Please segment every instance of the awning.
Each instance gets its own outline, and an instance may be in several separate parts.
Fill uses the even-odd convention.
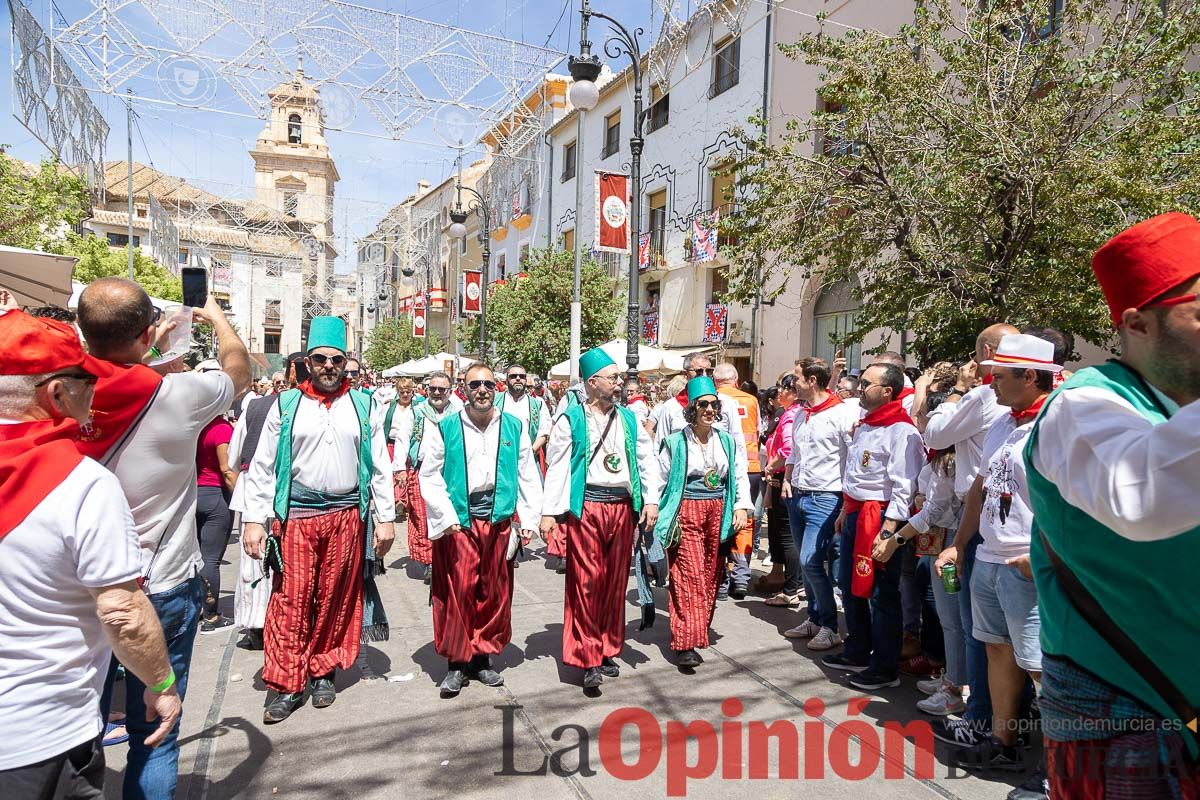
[[[650,374],[673,374],[683,371],[682,354],[643,345],[638,345],[638,372]],[[627,352],[626,339],[615,339],[600,346],[622,370],[628,369],[625,359]],[[565,378],[569,376],[570,368],[570,359],[555,365],[550,370],[548,378]]]
[[[12,292],[20,305],[41,306],[51,305],[66,307],[72,294],[72,284],[71,279],[76,261],[74,257],[53,254],[0,245],[0,286]]]

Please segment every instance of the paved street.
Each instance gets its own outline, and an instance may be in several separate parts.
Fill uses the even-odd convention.
[[[945,749],[938,745],[932,779],[921,779],[911,744],[900,759],[893,748],[867,777],[854,781],[838,777],[817,748],[821,742],[839,759],[845,751],[845,733],[883,734],[882,722],[916,717],[914,680],[865,700],[855,717],[858,727],[836,728],[847,716],[847,701],[862,696],[846,687],[843,673],[826,674],[803,644],[784,639],[779,632],[796,623],[795,612],[766,607],[759,596],[719,604],[714,624],[717,634],[695,674],[684,674],[670,662],[665,590],[660,594],[658,623],[639,633],[635,603],[627,605],[628,635],[620,678],[607,680],[598,696],[587,698],[577,684],[581,673],[560,663],[564,579],[534,555],[516,570],[512,643],[498,660],[507,684],[497,691],[472,682],[455,700],[440,700],[436,686],[446,666],[433,650],[428,591],[408,564],[402,530],[395,557],[380,584],[391,627],[391,638],[368,651],[372,668],[392,680],[363,681],[355,674],[339,674],[337,703],[325,711],[305,706],[284,723],[269,727],[262,725],[261,653],[236,649],[237,631],[198,637],[183,724],[178,797],[182,800],[216,800],[235,797],[352,798],[418,797],[657,798],[668,794],[668,762],[690,798],[871,797],[1003,798],[1012,784],[967,777],[948,768]],[[621,780],[602,764],[599,732],[606,715],[625,706],[646,709],[666,732],[668,721],[706,720],[715,726],[722,743],[703,748],[692,742],[685,753],[664,745],[657,759],[652,745],[639,754],[634,726],[625,727],[623,762],[650,771],[641,781]],[[743,771],[754,767],[764,750],[747,745],[749,723],[791,720],[799,734],[799,780],[778,780],[780,763],[774,744],[766,761],[767,780],[749,780]],[[513,743],[510,772],[534,772],[549,753],[567,749],[559,773],[574,772],[579,764],[579,727],[587,733],[587,775],[495,775],[505,770],[504,723],[508,713]],[[109,747],[108,797],[118,798],[125,746]],[[703,756],[717,766],[713,777],[682,782],[684,762],[696,764]],[[729,697],[742,702],[741,732],[728,723],[722,737],[722,703]],[[226,613],[232,613],[232,584],[239,544],[232,542],[227,555],[235,564],[225,566]],[[850,744],[849,766],[879,757]],[[721,777],[725,757],[731,757],[730,778]],[[636,601],[631,578],[629,599]]]

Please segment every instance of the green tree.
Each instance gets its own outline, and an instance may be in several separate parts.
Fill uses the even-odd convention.
[[[1000,320],[1056,326],[1100,345],[1112,334],[1090,266],[1090,256],[1107,238],[1138,220],[1169,210],[1200,211],[1200,74],[1186,67],[1200,49],[1200,17],[1192,3],[1159,4],[1159,0],[1074,0],[1055,21],[1045,15],[1048,4],[991,0],[978,4],[928,0],[918,4],[914,22],[889,38],[872,31],[809,34],[780,49],[789,57],[821,69],[823,110],[791,123],[779,142],[770,145],[756,131],[740,134],[746,150],[737,166],[743,214],[721,224],[737,235],[731,291],[744,300],[760,286],[768,297],[778,294],[786,280],[848,281],[861,305],[852,342],[874,329],[912,330],[917,354],[923,359],[963,355],[981,326]]]
[[[63,244],[55,251],[78,258],[73,277],[75,281],[86,284],[103,277],[117,276],[128,277],[128,251],[124,248],[112,248],[105,239],[94,236],[80,236],[71,232]],[[165,300],[182,301],[182,281],[156,262],[142,254],[140,248],[134,248],[134,279],[149,295]]]
[[[51,243],[62,240],[68,231],[88,214],[90,202],[86,186],[82,180],[53,160],[45,160],[36,168],[0,152],[0,244],[29,249],[45,250]]]
[[[372,370],[383,370],[410,360],[421,357],[425,354],[425,341],[412,335],[412,320],[410,316],[404,315],[398,317],[379,320],[369,335],[367,346],[363,354],[363,358]],[[428,329],[429,343],[429,353],[434,354],[442,351],[444,347],[443,339]]]
[[[573,253],[549,248],[530,250],[524,266],[527,277],[509,279],[488,296],[486,311],[489,346],[501,364],[519,363],[532,372],[545,376],[550,367],[570,357],[570,306],[573,295]],[[581,265],[582,348],[586,350],[611,339],[622,302],[614,293],[615,283],[606,270],[586,255]],[[458,325],[458,338],[470,351],[478,341],[478,326],[473,318]]]

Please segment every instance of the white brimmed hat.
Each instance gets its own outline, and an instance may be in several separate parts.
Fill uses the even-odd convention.
[[[995,354],[992,359],[980,363],[984,366],[1039,370],[1056,373],[1061,372],[1064,367],[1054,363],[1054,345],[1050,342],[1035,336],[1023,334],[1008,334],[1003,336]]]

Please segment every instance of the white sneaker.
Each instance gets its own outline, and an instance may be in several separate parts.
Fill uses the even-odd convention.
[[[916,688],[926,695],[935,695],[942,687],[945,681],[941,675],[930,679],[917,681]]]
[[[800,625],[785,631],[784,636],[791,639],[811,638],[817,635],[821,629],[811,619],[805,621]]]
[[[820,651],[831,649],[840,645],[841,641],[840,637],[831,629],[827,627],[821,627],[818,632],[809,642],[807,646],[809,650]]]
[[[769,568],[773,566],[772,560],[769,554],[768,554],[763,557],[761,562],[761,566],[765,568]]]
[[[965,709],[965,703],[960,693],[950,689],[948,685],[943,685],[937,692],[916,704],[918,709],[927,714],[938,716],[944,716],[962,713]]]

